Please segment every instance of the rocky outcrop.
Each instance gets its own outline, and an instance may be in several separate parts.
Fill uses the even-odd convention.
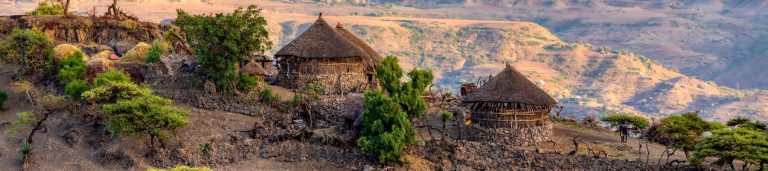
[[[33,29],[41,31],[52,38],[57,42],[76,44],[90,47],[95,45],[92,44],[104,45],[116,48],[119,52],[125,52],[140,42],[150,42],[155,39],[162,36],[162,26],[159,24],[126,19],[118,19],[102,17],[58,16],[6,16],[0,18],[0,35],[7,34],[14,28]]]

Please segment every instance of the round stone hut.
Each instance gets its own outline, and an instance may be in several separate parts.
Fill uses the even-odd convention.
[[[321,13],[317,20],[304,32],[290,43],[286,45],[275,54],[278,66],[277,81],[279,85],[292,89],[298,89],[310,83],[322,88],[327,93],[338,93],[361,92],[376,87],[375,70],[382,59],[375,51],[362,40],[339,25],[334,29],[324,20]]]
[[[530,146],[548,140],[551,135],[551,131],[552,127],[548,121],[550,109],[556,105],[556,101],[544,91],[511,66],[507,64],[505,69],[463,99],[462,104],[470,110],[470,119],[474,128],[479,131],[473,133],[475,139],[483,141],[492,141],[521,146]]]

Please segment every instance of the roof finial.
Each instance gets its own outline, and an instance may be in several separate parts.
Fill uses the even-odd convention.
[[[317,18],[322,19],[322,11],[321,13],[320,11],[319,16],[319,17]]]
[[[339,23],[341,22],[337,22],[336,28],[337,27],[338,28],[342,28],[343,26]]]

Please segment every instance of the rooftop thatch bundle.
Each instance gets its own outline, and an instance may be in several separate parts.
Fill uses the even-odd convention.
[[[364,51],[365,55],[363,59],[366,65],[366,68],[371,69],[376,68],[380,64],[383,59],[383,57],[379,55],[376,51],[364,41],[346,29],[339,23],[337,23],[336,29],[336,33],[337,32],[349,41],[356,45],[356,46]]]
[[[304,32],[299,36],[281,49],[275,54],[276,57],[281,56],[290,56],[304,58],[322,58],[326,59],[339,58],[360,58],[365,56],[365,52],[356,45],[338,33],[322,18],[322,14],[320,14],[319,18]]]
[[[463,103],[512,103],[550,107],[557,103],[553,98],[535,84],[529,80],[521,73],[513,68],[511,65],[507,64],[505,69],[478,89],[464,98]]]

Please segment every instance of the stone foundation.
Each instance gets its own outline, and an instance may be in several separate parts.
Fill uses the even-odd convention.
[[[552,135],[552,125],[546,124],[547,125],[529,127],[521,128],[497,128],[493,129],[489,128],[484,128],[473,124],[470,128],[471,134],[472,136],[468,139],[483,142],[491,142],[504,144],[508,145],[519,146],[533,146],[549,140]]]
[[[281,72],[277,77],[278,83],[280,86],[292,89],[298,89],[310,83],[323,89],[326,94],[354,93],[359,93],[368,90],[369,85],[367,77],[364,73],[350,73],[328,74],[301,75],[297,74],[293,74],[289,76]]]

